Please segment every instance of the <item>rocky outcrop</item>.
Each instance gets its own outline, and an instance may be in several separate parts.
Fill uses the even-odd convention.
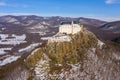
[[[40,61],[35,68],[35,72],[40,74],[35,74],[35,79],[39,80],[52,79],[50,80],[56,79],[61,80],[65,79],[63,80],[72,80],[70,79],[77,80],[120,80],[120,67],[119,63],[120,59],[120,55],[115,54],[117,53],[112,52],[108,53],[104,53],[98,52],[100,50],[96,50],[96,48],[92,48],[94,49],[89,49],[87,53],[84,55],[86,55],[86,59],[82,61],[78,62],[78,63],[73,65],[69,64],[70,68],[71,69],[64,68],[60,70],[62,71],[58,72],[54,72],[53,74],[49,74],[50,68],[49,63],[47,61],[49,60]],[[58,66],[63,66],[60,64],[58,64]],[[40,67],[43,66],[45,67]],[[42,64],[40,63],[42,62]]]
[[[34,67],[34,74],[32,79],[35,80],[55,80],[53,79],[62,80],[120,80],[120,76],[119,78],[120,72],[120,52],[109,46],[97,39],[97,42],[93,34],[91,36],[89,34],[92,34],[88,32],[83,32],[85,33],[80,35],[82,36],[75,35],[77,36],[74,36],[74,40],[75,38],[76,40],[74,44],[71,44],[75,46],[70,46],[70,44],[63,43],[63,44],[67,46],[63,46],[61,42],[60,44],[55,44],[54,46],[49,44],[48,46],[43,48],[44,53],[42,52],[40,52],[40,54],[42,53],[42,55],[40,59]],[[84,40],[80,40],[80,43],[76,41],[79,41],[79,38]],[[51,49],[49,46],[49,45],[52,47]],[[60,52],[61,54],[59,55],[58,53]],[[63,49],[62,51],[59,49]],[[60,46],[61,44],[62,46],[62,47]],[[57,48],[60,47],[62,48]],[[90,36],[86,36],[88,35]],[[54,44],[53,42],[52,44]],[[95,44],[97,43],[97,45]],[[70,47],[68,47],[69,45]],[[70,50],[68,49],[70,48]],[[64,51],[65,49],[66,51]],[[65,52],[65,54],[63,53]],[[72,47],[74,48],[71,48]],[[50,49],[47,49],[48,48]],[[74,49],[75,48],[77,49]],[[58,50],[60,51],[57,51]]]

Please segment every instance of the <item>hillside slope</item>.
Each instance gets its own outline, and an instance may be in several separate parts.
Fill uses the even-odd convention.
[[[100,29],[106,32],[107,33],[109,33],[108,36],[105,37],[110,39],[108,40],[111,40],[115,42],[120,42],[120,21],[113,21],[115,22],[110,22],[105,24],[100,27]]]
[[[83,79],[88,80],[118,80],[120,79],[119,74],[120,76],[120,52],[114,48],[110,46],[109,46],[97,39],[95,35],[92,33],[86,30],[84,32],[73,36],[70,36],[74,39],[70,42],[54,43],[43,45],[43,47],[39,48],[36,50],[27,58],[26,63],[28,67],[34,71],[34,74],[28,79],[39,80],[43,80],[47,79],[54,80],[54,79],[61,80],[79,80]]]

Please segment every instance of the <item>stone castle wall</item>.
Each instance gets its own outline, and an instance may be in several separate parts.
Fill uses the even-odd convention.
[[[48,43],[58,42],[71,41],[71,37],[67,34],[75,34],[81,31],[83,31],[83,25],[75,24],[63,24],[65,25],[60,25],[59,30],[59,32],[57,34],[52,37],[48,39]]]
[[[63,25],[60,25],[59,29],[59,33],[74,34],[75,34],[81,31],[83,26],[81,25],[75,24],[69,25],[71,24],[67,24]]]

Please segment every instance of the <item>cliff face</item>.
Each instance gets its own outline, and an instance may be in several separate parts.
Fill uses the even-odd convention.
[[[60,64],[56,64],[56,70],[52,73],[54,74],[51,74],[49,73],[50,69],[49,61],[50,60],[46,59],[39,61],[35,68],[35,78],[33,79],[37,80],[52,79],[50,80],[56,79],[61,80],[65,79],[63,80],[72,80],[70,79],[77,80],[85,80],[83,79],[88,80],[120,80],[120,76],[119,78],[120,72],[120,68],[118,60],[114,55],[116,55],[115,53],[111,53],[106,55],[107,54],[96,54],[94,50],[94,48],[90,50],[89,49],[87,53],[86,54],[86,60],[81,61],[73,65],[74,64],[70,64],[65,67],[63,67],[64,66]],[[60,69],[62,67],[62,68],[59,72],[59,67]]]
[[[39,80],[51,80],[55,79],[62,80],[120,80],[120,76],[119,78],[120,72],[120,52],[112,47],[107,45],[96,38],[95,35],[88,31],[83,31],[85,32],[81,33],[71,36],[73,40],[70,42],[54,43],[45,45],[45,46],[38,49],[32,53],[32,55],[27,58],[26,62],[28,66],[34,70],[34,74],[28,79]]]

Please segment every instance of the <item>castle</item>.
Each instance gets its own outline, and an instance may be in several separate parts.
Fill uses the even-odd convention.
[[[55,35],[52,37],[48,39],[48,43],[59,42],[67,41],[71,41],[72,40],[70,36],[68,35],[71,34],[73,35],[76,34],[81,31],[83,30],[83,25],[81,25],[73,21],[71,22],[62,22],[60,26],[59,27],[59,32]]]
[[[62,22],[59,28],[59,33],[71,34],[75,34],[81,31],[83,27],[83,25],[79,25],[79,24],[73,21],[71,22]]]

